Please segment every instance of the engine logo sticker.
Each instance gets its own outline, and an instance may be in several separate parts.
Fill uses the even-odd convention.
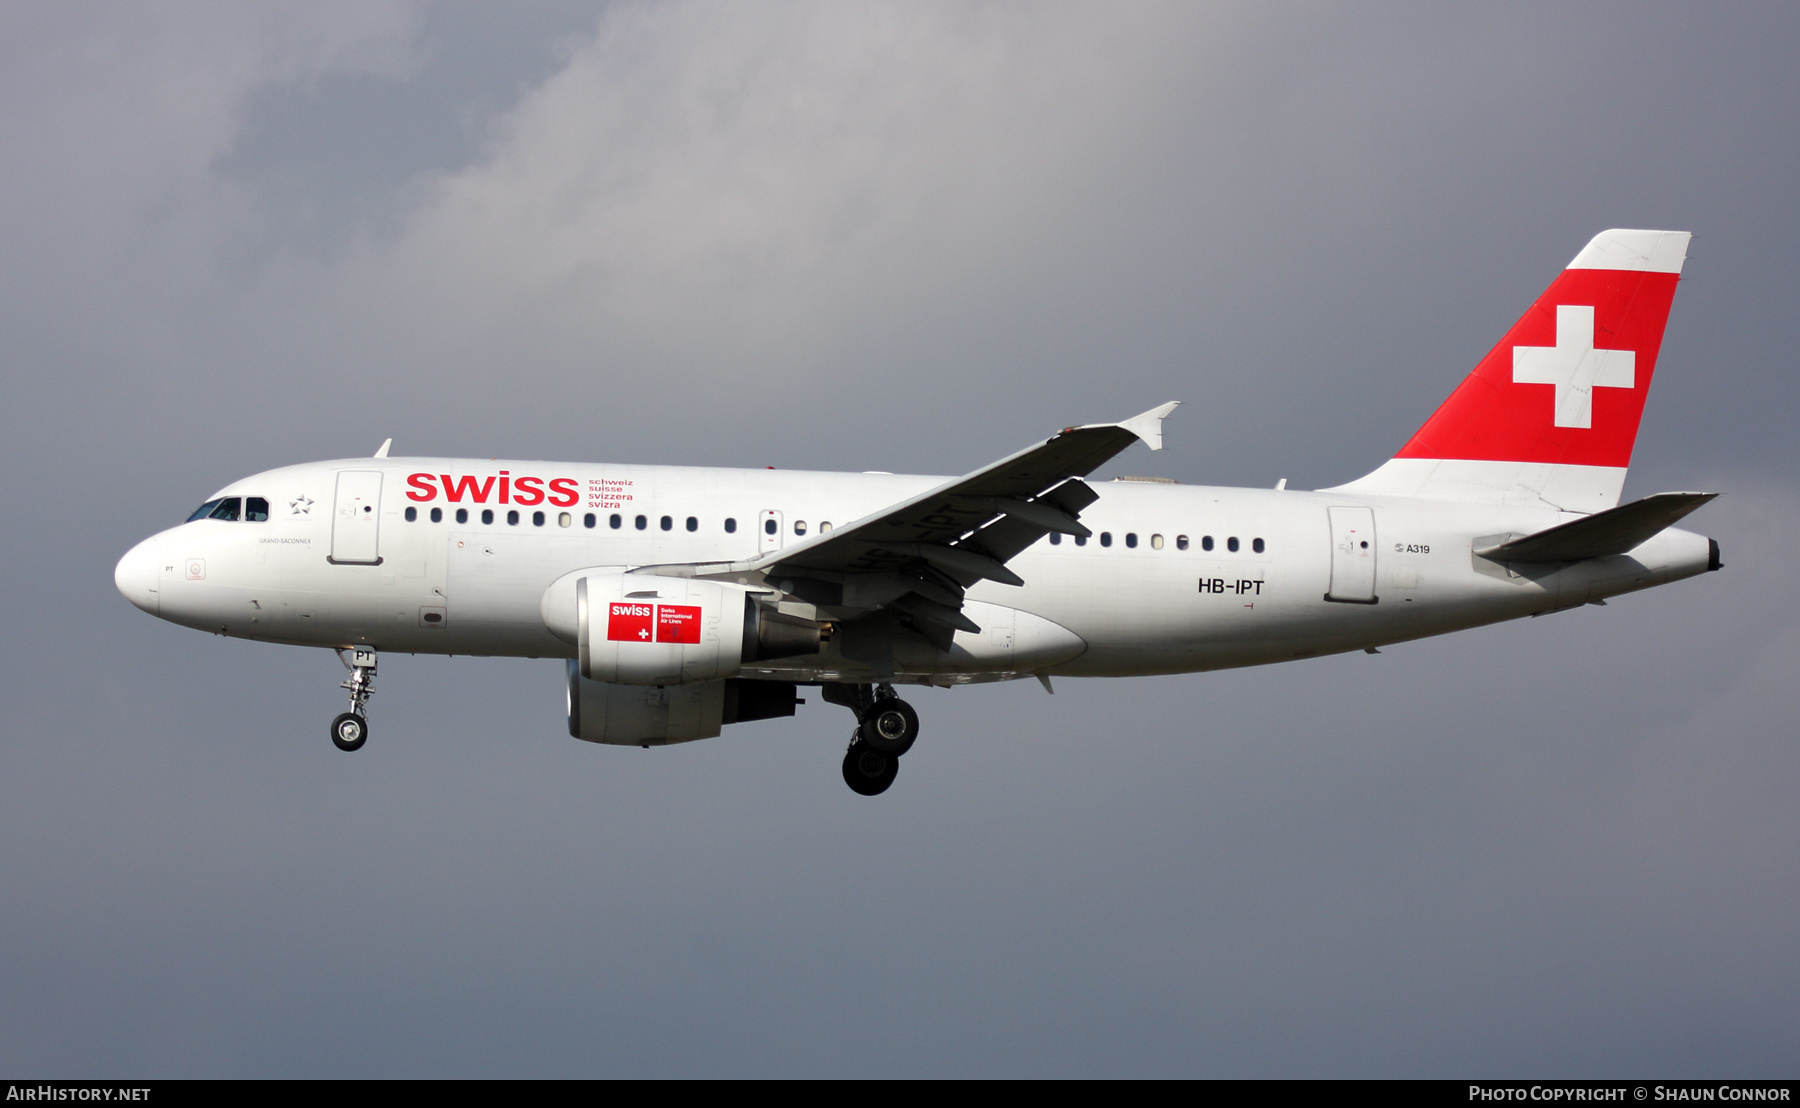
[[[653,605],[638,603],[615,603],[610,604],[607,638],[613,641],[624,641],[647,642],[652,639]]]
[[[656,641],[660,643],[695,644],[700,643],[700,626],[701,608],[697,606],[675,605],[659,605],[657,609]]]
[[[612,602],[608,609],[607,640],[616,641],[673,644],[698,644],[701,640],[701,607],[697,605],[655,605],[633,602]]]

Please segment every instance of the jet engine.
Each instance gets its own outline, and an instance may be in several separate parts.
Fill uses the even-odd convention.
[[[660,745],[716,737],[726,724],[793,715],[800,700],[794,683],[732,679],[666,687],[615,684],[591,680],[580,675],[576,660],[567,661],[567,673],[569,734],[585,741],[615,745]]]
[[[686,686],[735,676],[743,665],[767,659],[817,654],[821,645],[821,628],[817,622],[783,614],[760,601],[757,590],[714,581],[658,575],[601,571],[570,575],[546,589],[542,608],[548,629],[578,646],[578,674],[593,681],[632,686]]]

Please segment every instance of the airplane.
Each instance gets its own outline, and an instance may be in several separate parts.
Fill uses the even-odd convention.
[[[1157,675],[1258,665],[1360,650],[1588,604],[1722,568],[1718,542],[1672,526],[1718,494],[1672,491],[1618,504],[1690,234],[1614,228],[1595,236],[1395,456],[1361,479],[1315,491],[1190,486],[1155,477],[1086,478],[1135,442],[1157,451],[1172,401],[1121,422],[1073,426],[961,477],[388,456],[391,438],[372,456],[274,468],[220,488],[181,524],[136,544],[116,565],[115,585],[134,606],[170,622],[228,637],[334,648],[347,669],[348,710],[331,722],[330,739],[345,752],[363,747],[380,651],[563,659],[569,735],[592,743],[649,747],[714,737],[732,723],[792,716],[807,686],[856,716],[842,776],[862,796],[885,792],[921,731],[917,714],[895,689],[1037,678]]]

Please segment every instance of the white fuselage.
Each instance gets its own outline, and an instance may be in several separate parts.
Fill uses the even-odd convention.
[[[593,568],[743,561],[831,525],[841,526],[943,482],[927,476],[412,458],[339,460],[276,469],[233,483],[214,497],[260,498],[270,505],[265,521],[197,519],[148,538],[120,563],[117,582],[136,605],[169,621],[224,635],[286,643],[421,653],[572,657],[576,647],[548,627],[546,590],[575,571]],[[969,591],[967,611],[983,632],[959,632],[953,649],[900,651],[883,679],[948,683],[1031,675],[1114,676],[1209,670],[1365,648],[1573,606],[1705,572],[1709,540],[1671,527],[1629,553],[1521,573],[1473,555],[1478,539],[1530,534],[1578,517],[1548,509],[1324,492],[1222,488],[1120,480],[1093,484],[1100,498],[1080,514],[1093,538],[1043,539],[1008,562],[1024,587],[982,582]],[[744,667],[743,675],[831,681],[868,679],[868,667],[829,650],[818,656]],[[359,474],[367,503],[340,503],[345,473]],[[1366,575],[1370,603],[1329,599],[1330,593],[1360,597],[1345,573]],[[460,475],[503,475],[516,486],[471,481],[446,493]],[[360,565],[333,558],[335,544],[361,543]],[[1345,520],[1359,523],[1346,547]]]

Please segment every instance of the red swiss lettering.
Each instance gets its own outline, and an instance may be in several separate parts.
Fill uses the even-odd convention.
[[[568,478],[559,478],[548,481],[550,492],[549,500],[552,504],[563,507],[571,507],[577,504],[579,500],[579,493],[576,480]]]
[[[466,494],[474,503],[486,503],[494,484],[495,478],[490,476],[478,486],[473,476],[465,475],[455,478],[450,475],[441,475],[443,489],[446,499],[452,503],[460,503]]]
[[[513,500],[520,505],[534,505],[544,502],[544,493],[542,487],[542,479],[528,476],[523,476],[516,479],[513,483]]]
[[[607,638],[612,641],[649,642],[652,638],[653,607],[646,603],[610,603]]]
[[[415,473],[410,475],[407,480],[410,488],[406,495],[409,499],[420,502],[430,501],[436,497],[437,489],[431,484],[434,479],[433,475],[424,473]]]

